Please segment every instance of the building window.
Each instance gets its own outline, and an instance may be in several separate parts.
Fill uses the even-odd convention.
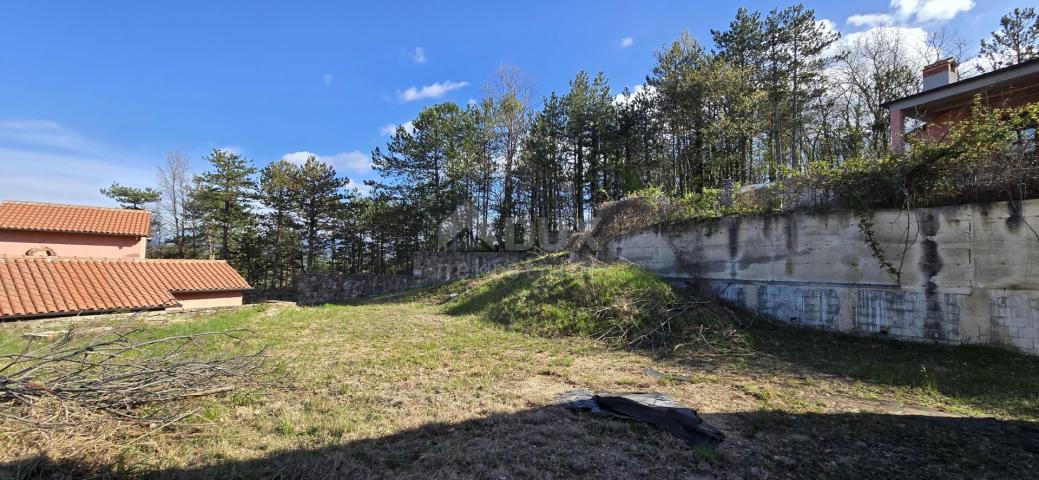
[[[1018,131],[1018,140],[1025,152],[1032,153],[1036,151],[1037,143],[1037,130],[1035,126],[1027,128]]]

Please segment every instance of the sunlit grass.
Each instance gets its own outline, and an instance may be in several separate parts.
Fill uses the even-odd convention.
[[[759,321],[741,333],[739,354],[717,354],[690,341],[680,350],[646,350],[590,340],[598,327],[550,311],[573,312],[632,296],[670,298],[671,287],[637,269],[606,265],[587,268],[530,265],[531,274],[513,270],[420,293],[347,305],[259,307],[172,320],[96,320],[20,322],[0,325],[0,345],[11,349],[25,342],[22,333],[52,329],[146,328],[148,337],[241,329],[245,341],[219,340],[202,353],[217,354],[265,348],[270,365],[254,385],[219,395],[178,402],[168,409],[198,412],[180,426],[149,434],[147,440],[126,449],[125,444],[148,430],[148,426],[80,432],[70,440],[28,434],[9,423],[0,432],[0,462],[35,455],[43,448],[54,458],[88,459],[128,475],[259,458],[274,454],[350,445],[352,454],[385,471],[411,472],[415,465],[431,462],[432,468],[473,468],[508,461],[497,453],[451,452],[417,461],[414,450],[443,441],[462,441],[489,425],[513,425],[509,438],[495,438],[516,450],[539,444],[543,452],[565,451],[573,441],[602,446],[602,454],[622,459],[614,474],[662,467],[694,476],[709,470],[736,468],[732,451],[690,453],[688,447],[646,427],[622,422],[597,422],[579,416],[562,422],[548,407],[557,393],[574,388],[608,391],[663,391],[713,418],[748,419],[745,434],[740,420],[729,420],[726,432],[737,437],[769,431],[770,425],[798,425],[781,415],[828,415],[852,409],[843,399],[883,400],[971,415],[1027,420],[1039,417],[1039,359],[990,348],[949,348],[774,326]],[[558,477],[596,473],[595,469],[573,457],[548,453],[525,461]],[[413,449],[390,454],[377,440],[418,430],[432,429],[415,439]],[[505,323],[486,316],[506,304],[516,308]],[[741,440],[752,451],[772,448],[750,436]],[[652,378],[643,372],[648,368],[684,377]],[[243,469],[245,478],[273,472]],[[310,465],[305,455],[292,468]]]

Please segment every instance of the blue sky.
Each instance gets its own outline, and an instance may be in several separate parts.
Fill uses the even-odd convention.
[[[184,153],[198,172],[206,167],[201,157],[214,147],[239,151],[261,166],[280,157],[299,158],[310,151],[335,164],[341,173],[357,181],[371,177],[366,155],[386,141],[385,127],[409,121],[426,105],[449,100],[463,104],[480,96],[480,87],[500,64],[516,64],[536,80],[538,97],[562,89],[578,70],[604,71],[615,90],[641,84],[653,65],[653,52],[687,30],[707,44],[710,29],[724,29],[740,4],[686,1],[600,2],[383,2],[379,5],[356,5],[345,2],[138,2],[125,1],[7,2],[0,12],[0,198],[111,205],[97,190],[113,181],[139,186],[154,184],[155,169],[169,150]],[[911,29],[931,29],[946,24],[964,37],[972,48],[998,24],[998,18],[1022,1],[922,0],[805,3],[845,35],[869,29],[879,19]],[[745,2],[749,9],[765,11],[788,3]]]

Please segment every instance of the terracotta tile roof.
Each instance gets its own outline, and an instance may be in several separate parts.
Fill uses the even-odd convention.
[[[0,256],[0,318],[82,313],[121,310],[137,310],[168,307],[179,305],[173,293],[193,291],[238,291],[252,288],[226,261],[198,260],[172,260],[115,258],[39,257],[12,257]]]
[[[144,210],[137,210],[56,204],[14,201],[5,201],[0,204],[0,229],[105,234],[144,237],[149,235],[151,218],[151,212]]]

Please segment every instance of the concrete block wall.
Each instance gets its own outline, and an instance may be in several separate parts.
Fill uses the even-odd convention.
[[[839,331],[886,334],[899,338],[953,344],[978,343],[1008,345],[1028,353],[1039,354],[1039,200],[918,209],[876,211],[873,216],[873,240],[899,274],[891,275],[872,253],[860,226],[860,217],[852,212],[798,213],[658,225],[610,240],[597,254],[602,259],[627,259],[672,280],[705,283],[722,297],[786,322]]]

